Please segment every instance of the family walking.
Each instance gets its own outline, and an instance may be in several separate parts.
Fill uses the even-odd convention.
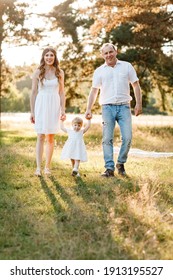
[[[54,136],[60,129],[68,134],[68,138],[62,150],[61,159],[70,159],[72,166],[72,176],[80,176],[79,171],[80,162],[87,162],[87,153],[83,137],[84,133],[88,130],[91,124],[92,115],[91,111],[100,89],[99,102],[102,108],[103,130],[103,137],[102,142],[105,165],[105,171],[100,176],[109,177],[114,176],[115,166],[119,174],[126,175],[124,165],[127,159],[132,139],[132,123],[130,103],[132,99],[130,95],[130,83],[132,86],[136,100],[135,115],[137,116],[142,113],[142,96],[138,78],[135,70],[131,64],[117,59],[117,51],[115,46],[110,43],[106,43],[101,48],[101,54],[105,62],[94,71],[92,86],[89,96],[85,116],[87,123],[83,128],[83,120],[78,117],[74,118],[72,122],[72,128],[70,129],[64,126],[64,121],[66,120],[65,109],[64,76],[64,72],[60,67],[56,52],[53,48],[47,48],[43,51],[39,67],[33,75],[32,88],[32,92],[30,100],[31,114],[30,118],[35,127],[37,135],[36,152],[36,161],[37,167],[35,173],[36,177],[42,175],[41,169],[45,139],[46,141],[46,147],[45,156],[46,158],[44,172],[47,176],[51,174],[50,166],[54,147]],[[114,130],[117,122],[120,128],[122,142],[116,165],[114,161],[113,146]]]

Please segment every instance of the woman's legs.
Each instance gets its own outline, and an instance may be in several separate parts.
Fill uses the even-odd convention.
[[[37,170],[41,170],[41,166],[43,153],[44,146],[45,136],[44,134],[38,134],[37,136],[36,151],[36,158]]]
[[[46,135],[46,158],[45,169],[49,169],[50,167],[50,165],[53,153],[54,147],[54,134],[50,134]]]

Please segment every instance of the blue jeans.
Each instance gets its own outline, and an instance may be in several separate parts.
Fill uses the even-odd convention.
[[[107,105],[103,105],[102,108],[103,130],[103,138],[102,142],[105,165],[105,169],[115,170],[114,156],[113,149],[113,145],[114,131],[116,122],[117,122],[120,128],[121,138],[122,143],[121,146],[117,161],[117,163],[123,164],[126,162],[132,139],[132,121],[130,105],[129,104],[123,105],[117,105],[109,104]]]

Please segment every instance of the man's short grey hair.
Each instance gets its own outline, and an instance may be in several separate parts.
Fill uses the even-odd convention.
[[[100,49],[100,52],[102,52],[104,48],[110,46],[115,50],[117,51],[117,48],[114,44],[110,43],[104,43]]]

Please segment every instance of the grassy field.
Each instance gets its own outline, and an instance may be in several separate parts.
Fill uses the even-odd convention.
[[[35,147],[36,137],[33,129],[23,126],[20,130],[10,123],[2,125],[1,138],[1,181],[0,188],[1,192],[0,199],[0,259],[14,259],[18,260],[25,259],[53,259],[72,260],[76,259],[95,260],[101,259],[110,260],[116,259],[121,260],[143,259],[148,260],[173,259],[173,158],[142,158],[129,156],[126,166],[128,177],[122,178],[116,174],[115,178],[101,178],[100,173],[104,171],[104,166],[101,143],[101,126],[94,123],[85,137],[89,159],[87,163],[81,164],[81,178],[72,178],[71,173],[71,166],[69,161],[60,161],[60,153],[66,137],[63,133],[56,136],[56,142],[52,165],[52,176],[38,178],[33,175],[35,170]],[[150,151],[173,152],[173,126],[155,127],[134,126],[133,147]],[[115,139],[119,145],[119,133],[117,129]]]

